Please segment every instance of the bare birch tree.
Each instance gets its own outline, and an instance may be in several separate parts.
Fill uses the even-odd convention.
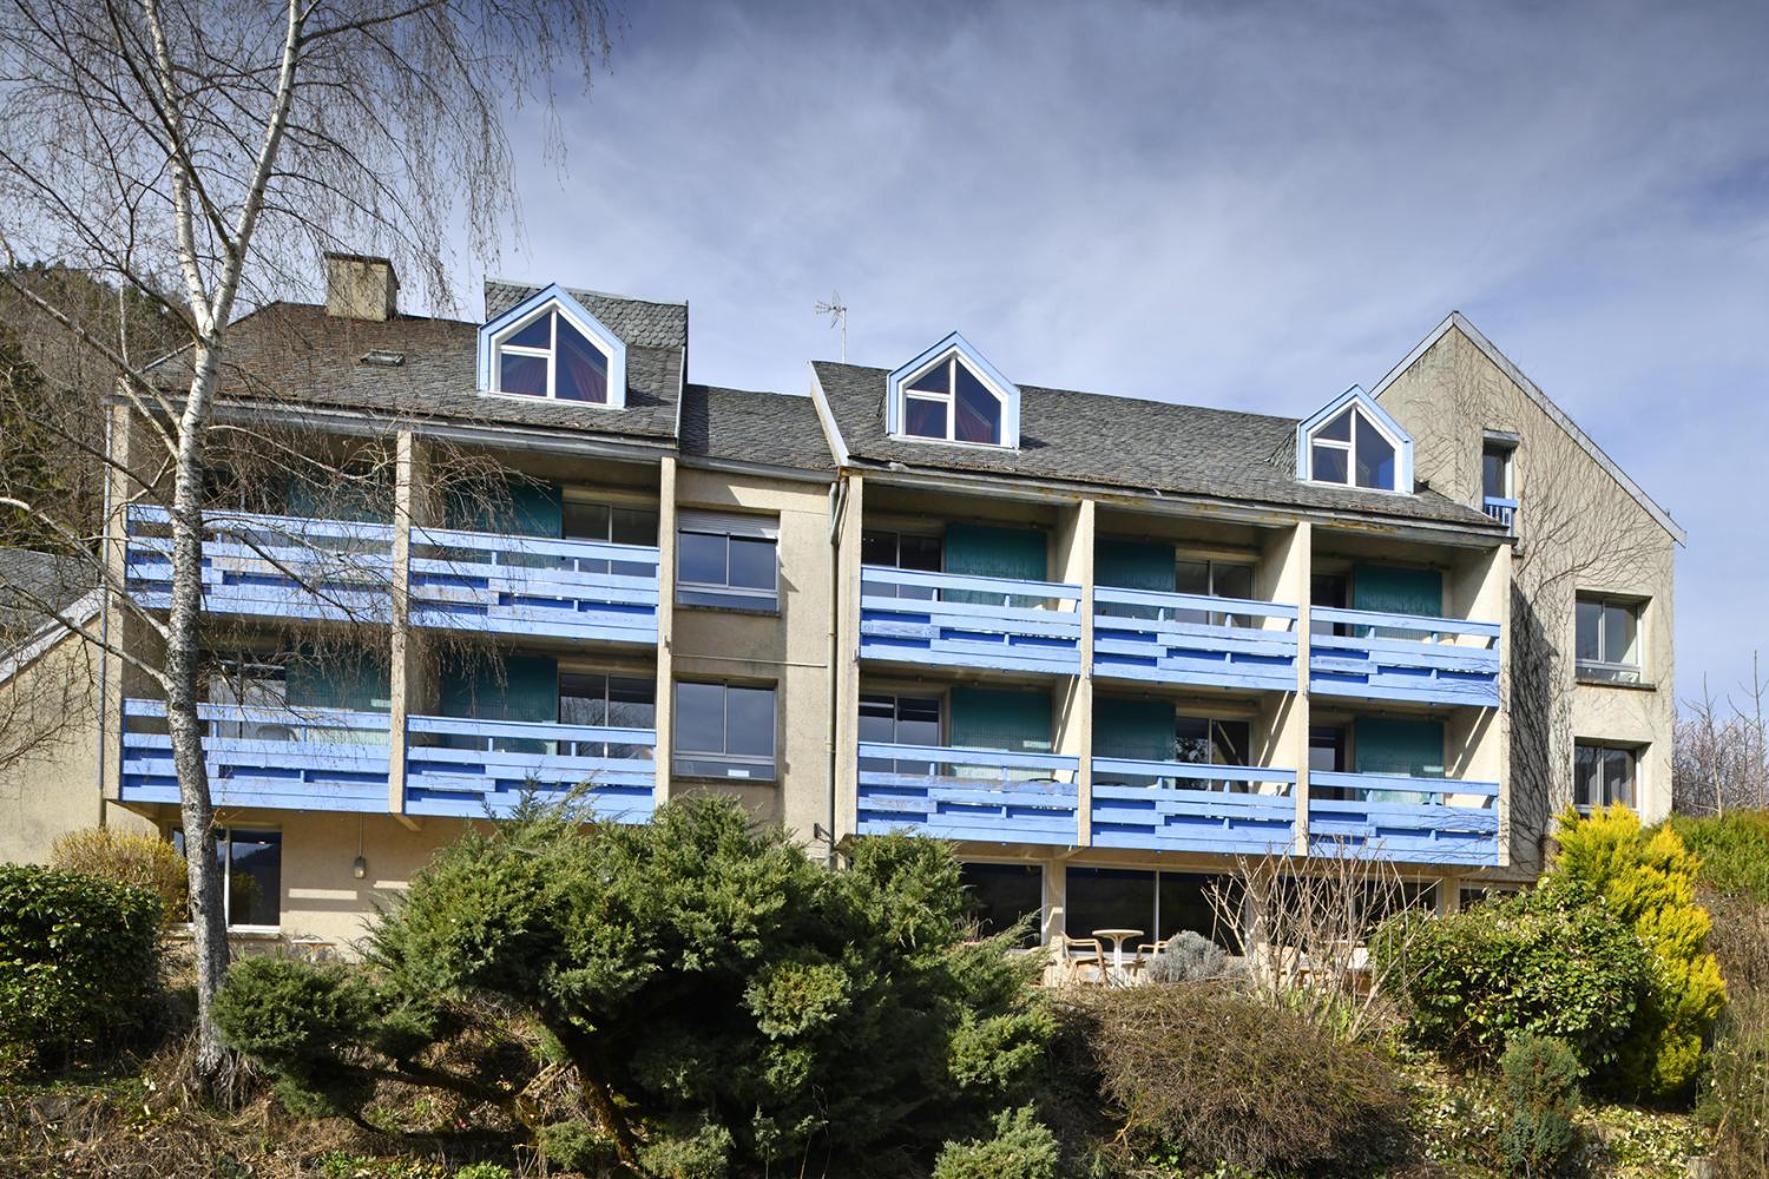
[[[81,398],[117,398],[131,410],[152,455],[132,454],[125,470],[103,451],[96,455],[126,487],[166,488],[171,590],[163,610],[132,605],[124,586],[106,583],[114,601],[160,641],[154,659],[83,630],[78,632],[163,691],[187,840],[198,999],[197,1077],[212,1090],[225,1084],[231,1065],[208,1012],[227,965],[226,929],[198,707],[210,619],[202,608],[201,551],[217,398],[237,313],[303,287],[325,248],[371,246],[389,255],[434,306],[453,305],[448,269],[456,236],[476,255],[491,256],[515,213],[506,120],[528,98],[550,115],[559,80],[584,84],[607,52],[609,17],[603,0],[474,4],[444,0],[290,0],[279,6],[244,0],[0,0],[0,279],[20,305],[56,326],[116,372],[114,388],[78,390]],[[183,328],[181,383],[173,390],[119,339],[20,274],[28,260],[50,260],[149,301]],[[72,552],[87,552],[103,578],[90,527],[44,503],[8,494],[0,506]],[[50,602],[34,601],[44,616],[77,630]]]

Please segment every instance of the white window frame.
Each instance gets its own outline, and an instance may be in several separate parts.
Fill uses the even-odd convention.
[[[778,685],[715,680],[683,679],[676,681],[671,693],[672,729],[672,775],[725,781],[775,783],[779,781],[779,734],[780,710]],[[729,746],[731,725],[729,707],[729,694],[732,689],[768,692],[771,704],[770,745],[773,752],[767,756],[731,753],[726,750],[696,750],[682,746],[684,732],[677,720],[680,687],[690,684],[720,688],[723,707],[721,743]],[[719,762],[726,763],[726,773],[717,774],[680,770],[676,767],[685,760]],[[749,765],[764,770],[765,774],[751,774],[732,771]]]
[[[900,383],[900,433],[903,438],[923,441],[942,441],[950,444],[998,449],[1005,448],[1008,425],[1009,399],[988,377],[966,361],[961,351],[955,348],[947,351],[935,361],[923,366]],[[956,439],[956,366],[962,363],[980,385],[998,401],[997,439],[991,443]],[[943,404],[946,410],[944,436],[912,433],[907,426],[909,404],[913,399]],[[943,366],[947,369],[946,388],[943,393],[910,388],[934,370]]]
[[[1608,596],[1597,594],[1579,594],[1575,596],[1574,628],[1575,672],[1581,681],[1611,684],[1638,685],[1646,682],[1643,654],[1644,639],[1643,626],[1646,604],[1643,600],[1619,596]],[[1578,605],[1594,604],[1602,611],[1613,609],[1626,611],[1633,617],[1634,655],[1632,663],[1609,659],[1606,649],[1607,629],[1600,612],[1597,626],[1598,658],[1593,661],[1576,657],[1577,645]]]
[[[279,890],[275,899],[279,922],[275,925],[227,923],[227,933],[254,936],[277,935],[281,933],[282,890],[281,879],[283,866],[281,849],[286,849],[286,835],[280,827],[264,825],[237,828],[231,825],[217,825],[215,829],[218,845],[224,849],[224,861],[221,872],[222,882],[222,910],[224,915],[231,913],[232,864],[233,860],[232,835],[235,830],[253,833],[274,834],[279,836]],[[174,826],[168,834],[169,842],[173,833],[182,834],[182,829]],[[185,840],[185,855],[189,854],[189,841]],[[187,920],[182,927],[188,930],[192,926]]]
[[[1641,794],[1641,747],[1595,740],[1579,740],[1575,738],[1572,760],[1573,801],[1574,809],[1581,814],[1588,814],[1613,804],[1607,800],[1600,803],[1579,803],[1576,798],[1579,785],[1578,750],[1586,748],[1625,755],[1629,764],[1629,788],[1632,800],[1626,805],[1638,813]]]
[[[726,543],[726,583],[695,582],[684,579],[677,563],[676,596],[677,603],[689,607],[728,608],[761,612],[777,612],[779,608],[780,563],[778,525],[771,520],[749,516],[685,510],[677,514],[676,541],[678,552],[683,534],[721,537]],[[730,565],[730,542],[733,537],[752,540],[767,540],[774,550],[772,588],[734,587],[728,584]]]
[[[603,356],[608,384],[605,388],[605,399],[601,402],[565,399],[570,405],[608,407],[614,405],[613,381],[615,370],[615,359],[593,331],[557,301],[550,301],[497,333],[491,341],[490,394],[530,402],[542,400],[559,400],[556,389],[558,316],[567,317],[590,346]],[[544,396],[504,391],[501,387],[501,359],[506,352],[519,356],[544,359],[547,364],[547,391]],[[504,342],[535,322],[540,316],[551,316],[548,347],[543,348]]]
[[[1497,498],[1515,499],[1515,460],[1517,443],[1488,436],[1483,439],[1482,452],[1482,499],[1489,498],[1485,486],[1485,459],[1490,452],[1502,455],[1504,466],[1504,489]]]
[[[1307,452],[1310,481],[1327,486],[1343,487],[1357,491],[1376,491],[1399,493],[1403,469],[1403,440],[1397,437],[1377,418],[1368,413],[1354,400],[1310,431],[1307,436]],[[1365,421],[1394,449],[1393,465],[1396,485],[1388,487],[1366,487],[1356,482],[1357,458],[1358,419]],[[1346,453],[1346,478],[1343,482],[1321,478],[1315,469],[1314,447],[1322,447]],[[1353,417],[1346,441],[1318,438],[1319,431],[1349,412]]]

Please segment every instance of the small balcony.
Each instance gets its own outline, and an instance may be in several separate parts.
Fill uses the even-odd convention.
[[[599,819],[632,823],[648,822],[654,810],[656,733],[651,729],[517,722],[416,715],[409,718],[404,810],[412,816],[507,817],[527,794],[548,802],[568,797]]]
[[[386,524],[208,510],[203,516],[202,579],[204,609],[212,613],[340,621],[387,621],[390,616],[393,528]],[[164,609],[170,605],[172,589],[172,543],[168,509],[138,503],[126,511],[125,583],[132,597],[147,609]]]
[[[867,566],[862,569],[860,657],[865,660],[1024,673],[1078,674],[1080,670],[1080,586],[1067,584]]]
[[[387,811],[389,798],[389,719],[384,713],[321,709],[202,704],[198,714],[207,725],[203,748],[212,801],[218,806],[366,813]],[[163,701],[133,699],[125,700],[119,799],[124,802],[178,804],[179,790]]]
[[[1483,866],[1498,865],[1498,783],[1400,775],[1312,771],[1310,775],[1309,836],[1310,853],[1329,855],[1340,849],[1402,862]]]
[[[861,743],[859,749],[857,828],[860,834],[883,834],[898,831],[953,840],[1069,846],[1078,842],[1078,757],[954,747]]]
[[[434,528],[413,529],[410,575],[411,618],[416,626],[506,635],[539,636],[655,646],[657,640],[658,576],[659,554],[657,547],[576,540],[559,540]]]
[[[1516,534],[1515,522],[1518,503],[1517,499],[1489,496],[1484,496],[1482,505],[1485,514],[1504,526],[1508,533]]]
[[[1333,608],[1315,607],[1310,616],[1318,632],[1310,635],[1310,694],[1383,701],[1496,708],[1499,704],[1500,624]]]
[[[1298,682],[1297,606],[1266,602],[1098,586],[1094,592],[1093,666],[1096,677],[1159,683],[1273,691],[1296,691]]]
[[[1091,845],[1098,847],[1249,855],[1286,854],[1294,849],[1296,811],[1294,770],[1095,757],[1092,761]]]

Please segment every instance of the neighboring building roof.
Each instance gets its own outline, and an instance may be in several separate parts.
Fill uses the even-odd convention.
[[[616,409],[551,400],[481,395],[476,388],[478,323],[401,315],[383,322],[331,316],[321,306],[278,302],[240,319],[230,330],[222,388],[223,396],[238,402],[289,403],[373,412],[395,417],[545,428],[584,434],[668,442],[674,439],[685,355],[680,345],[656,346],[627,338],[627,407]],[[182,350],[153,365],[149,373],[176,391],[188,377],[188,353]],[[620,334],[623,318],[603,304],[595,312],[610,315],[609,328]],[[364,363],[371,352],[398,356],[398,363]],[[646,328],[640,339],[659,339]]]
[[[14,641],[46,624],[55,625],[38,603],[45,603],[54,610],[65,611],[99,586],[98,572],[95,563],[88,559],[73,558],[13,547],[0,547],[0,641]]]
[[[1295,477],[1295,435],[1298,419],[1021,385],[1020,447],[1012,450],[897,439],[888,435],[882,410],[887,387],[887,370],[816,361],[812,369],[840,436],[831,442],[857,464],[900,464],[990,476],[1039,478],[1163,493],[1185,494],[1455,525],[1502,533],[1503,529],[1483,513],[1431,491],[1410,494],[1381,493],[1302,482]]]
[[[1459,311],[1453,311],[1385,376],[1371,393],[1377,398],[1451,329],[1458,330],[1515,384],[1539,408],[1554,421],[1656,521],[1680,544],[1687,544],[1687,534],[1668,512],[1654,500],[1555,403]]]
[[[702,457],[821,472],[835,469],[830,450],[819,425],[815,407],[810,397],[688,385],[684,390],[680,434],[681,453],[685,456]]]

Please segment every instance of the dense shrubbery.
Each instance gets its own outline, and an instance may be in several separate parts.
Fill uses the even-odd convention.
[[[1567,1041],[1587,1070],[1597,1071],[1612,1063],[1629,1031],[1641,995],[1650,987],[1650,962],[1631,929],[1603,903],[1569,903],[1563,895],[1540,891],[1487,901],[1467,911],[1404,927],[1384,925],[1371,947],[1380,964],[1388,966],[1407,1011],[1410,1035],[1422,1044],[1465,1062],[1494,1062],[1513,1036],[1526,1032]]]
[[[1149,981],[1160,984],[1173,984],[1211,980],[1223,977],[1228,969],[1227,952],[1211,940],[1191,931],[1182,931],[1167,942],[1149,963],[1146,972]]]
[[[621,1154],[662,1175],[715,1175],[727,1166],[829,1157],[830,1174],[925,1167],[943,1141],[986,1134],[996,1112],[1014,1104],[1050,1038],[1051,1018],[1027,984],[1039,961],[1009,957],[1000,942],[962,945],[967,915],[956,863],[943,845],[904,838],[869,839],[856,847],[850,871],[831,874],[777,834],[754,833],[736,805],[703,798],[662,808],[649,825],[580,827],[570,814],[532,811],[444,848],[372,934],[372,969],[358,970],[271,959],[245,960],[234,968],[215,1013],[228,1040],[272,1073],[297,1109],[358,1111],[376,1079],[392,1076],[507,1107],[537,1068],[531,1058],[473,1030],[473,1009],[490,1005],[536,1022],[559,1059],[573,1065],[584,1094],[586,1121],[600,1127]]]
[[[63,834],[52,844],[51,863],[56,867],[146,889],[161,897],[163,922],[168,925],[186,920],[188,891],[187,867],[184,859],[167,840],[148,834],[123,834],[109,828],[96,828]]]
[[[140,1030],[153,1014],[159,986],[158,930],[163,912],[158,897],[149,891],[90,876],[35,866],[0,865],[0,1056],[43,1063],[113,1046]]]
[[[1702,887],[1724,894],[1750,897],[1761,903],[1769,903],[1769,811],[1742,811],[1718,817],[1673,816],[1667,824],[1700,860],[1698,876]]]
[[[1725,991],[1718,964],[1706,945],[1712,921],[1694,897],[1699,861],[1670,827],[1644,831],[1634,811],[1619,805],[1588,816],[1564,816],[1558,835],[1560,851],[1540,887],[1572,898],[1597,897],[1633,928],[1652,963],[1651,981],[1620,1050],[1619,1070],[1605,1083],[1618,1092],[1665,1098],[1687,1093],[1697,1077],[1703,1044],[1724,1003]]]
[[[1342,1042],[1316,1024],[1217,983],[1108,990],[1086,998],[1074,1014],[1087,1025],[1102,1091],[1123,1129],[1117,1140],[1131,1150],[1177,1154],[1197,1165],[1225,1164],[1262,1172],[1277,1166],[1304,1174],[1367,1173],[1405,1149],[1407,1104],[1396,1076],[1369,1048]]]
[[[1578,1089],[1582,1071],[1575,1053],[1562,1041],[1523,1033],[1512,1040],[1500,1061],[1508,1114],[1498,1140],[1503,1157],[1513,1173],[1525,1176],[1548,1176],[1561,1173],[1570,1162],[1578,1139],[1573,1119],[1578,1107]]]
[[[932,1179],[1055,1179],[1060,1159],[1059,1146],[1053,1133],[1037,1119],[1031,1107],[1002,1112],[998,1117],[993,1138],[948,1144],[937,1159]]]

